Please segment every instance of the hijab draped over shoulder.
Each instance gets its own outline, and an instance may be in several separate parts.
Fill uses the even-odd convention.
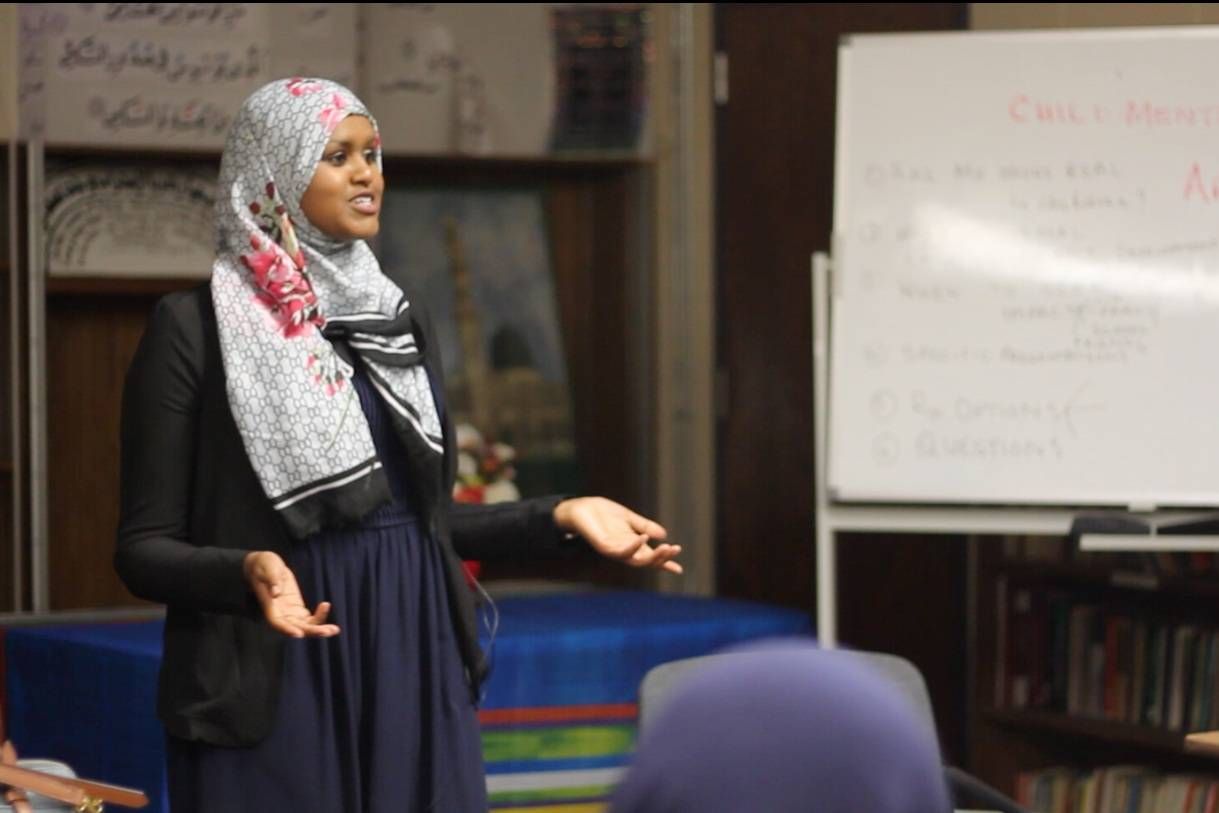
[[[234,121],[223,152],[216,206],[217,251],[211,282],[230,408],[259,483],[297,539],[323,528],[351,523],[390,498],[389,487],[351,380],[357,362],[388,406],[407,451],[416,491],[425,502],[439,499],[443,448],[442,429],[407,297],[385,274],[364,240],[337,240],[319,231],[304,215],[299,205],[334,129],[348,115],[366,116],[376,132],[376,123],[363,103],[349,90],[328,80],[296,78],[266,84],[247,99]]]

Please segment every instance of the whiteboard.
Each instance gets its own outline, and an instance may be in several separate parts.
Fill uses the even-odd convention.
[[[1096,505],[1219,505],[1219,28],[1199,27],[1108,31],[857,36],[843,42],[839,56],[829,397],[828,482],[834,499],[850,501]]]

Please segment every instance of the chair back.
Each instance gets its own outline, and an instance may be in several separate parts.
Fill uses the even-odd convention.
[[[934,734],[936,730],[929,692],[920,671],[907,659],[892,654],[840,649],[843,657],[855,659],[877,673],[896,688],[918,720]],[[689,679],[695,672],[718,659],[737,657],[744,653],[729,652],[681,659],[660,664],[648,671],[641,682],[639,693],[638,725],[641,733],[649,726],[673,689]]]
[[[855,660],[872,670],[893,687],[920,723],[938,740],[930,694],[922,674],[912,662],[897,655],[857,650],[838,649],[842,657]],[[743,651],[720,653],[677,660],[657,665],[646,673],[641,683],[639,693],[638,725],[640,736],[652,724],[674,690],[699,670],[719,659],[739,657],[748,653]],[[1001,813],[1029,813],[1004,794],[958,768],[945,766],[945,779],[958,806],[980,807]]]

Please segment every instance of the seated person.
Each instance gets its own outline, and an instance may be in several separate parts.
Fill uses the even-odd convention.
[[[0,813],[73,813],[73,805],[43,796],[33,791],[19,788],[6,787],[0,797]],[[57,777],[65,777],[70,778],[76,775],[69,766],[62,762],[48,759],[15,759],[16,755],[5,742],[6,749],[0,757],[0,761],[28,770],[42,773]]]
[[[611,813],[655,813],[765,811],[769,813],[947,813],[951,807],[936,739],[891,684],[862,664],[807,641],[773,641],[735,651],[734,657],[714,658],[673,691],[639,740],[634,760],[614,798]]]

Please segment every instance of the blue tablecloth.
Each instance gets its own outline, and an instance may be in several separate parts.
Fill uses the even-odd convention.
[[[485,636],[494,662],[482,704],[489,783],[500,782],[501,798],[517,803],[539,787],[538,776],[570,777],[582,770],[621,766],[633,741],[634,705],[640,680],[650,667],[666,661],[707,653],[733,642],[775,635],[807,634],[811,628],[804,613],[744,602],[621,591],[515,596],[498,600],[499,628],[493,642]],[[67,761],[82,776],[144,789],[153,801],[149,811],[166,811],[163,732],[155,716],[156,675],[161,655],[161,621],[11,628],[5,638],[9,732],[23,756],[47,756]],[[579,752],[582,743],[595,743],[592,752]]]
[[[162,621],[10,628],[5,635],[8,734],[23,757],[52,757],[69,763],[80,776],[144,790],[152,801],[149,810],[168,811],[163,797],[165,786],[163,729],[155,714],[156,683],[161,651]]]

